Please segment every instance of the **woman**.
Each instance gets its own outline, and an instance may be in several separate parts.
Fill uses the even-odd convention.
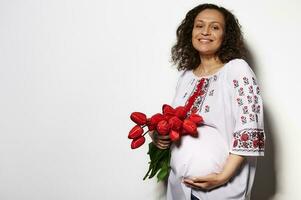
[[[176,143],[170,144],[169,136],[154,135],[153,140],[156,146],[162,149],[171,147],[171,169],[168,181],[167,200],[200,199],[204,200],[250,199],[250,193],[254,178],[256,165],[256,156],[264,156],[264,140],[262,100],[255,75],[244,58],[245,50],[239,23],[232,13],[224,8],[211,4],[202,4],[189,11],[177,30],[177,42],[172,49],[172,58],[179,70],[183,70],[178,82],[174,99],[173,106],[185,105],[190,97],[200,83],[202,90],[192,107],[189,113],[196,112],[204,117],[204,125],[198,127],[198,137],[192,137],[188,136],[182,137],[180,145]]]

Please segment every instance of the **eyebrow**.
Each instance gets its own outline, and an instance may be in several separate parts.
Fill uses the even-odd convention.
[[[216,23],[223,24],[221,22],[217,21],[210,21],[210,23]],[[195,20],[198,22],[204,22],[206,21],[200,20]]]

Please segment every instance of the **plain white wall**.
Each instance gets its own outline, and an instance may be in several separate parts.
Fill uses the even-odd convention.
[[[170,49],[175,40],[175,30],[189,9],[206,1],[158,1],[134,0],[130,1],[62,0],[45,1],[41,0],[0,0],[0,7],[0,200],[42,200],[144,199],[149,200],[164,199],[164,186],[153,180],[141,181],[147,167],[147,145],[134,151],[130,149],[130,142],[126,137],[133,124],[129,119],[129,114],[134,111],[142,111],[149,115],[160,111],[162,103],[170,103],[179,73],[170,64]],[[301,110],[299,102],[300,80],[299,48],[301,44],[300,13],[301,5],[300,1],[255,0],[251,1],[230,0],[228,1],[209,1],[226,7],[237,16],[243,28],[247,42],[253,54],[256,66],[254,66],[262,88],[266,112],[268,143],[266,157],[260,160],[254,190],[254,200],[274,199],[300,199],[301,162],[299,158],[300,152],[301,128],[298,115]]]

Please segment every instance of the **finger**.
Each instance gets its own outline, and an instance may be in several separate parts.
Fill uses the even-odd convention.
[[[204,188],[202,188],[197,184],[199,183],[194,183],[193,181],[189,180],[185,180],[184,183],[186,186],[191,188],[198,189],[198,190],[202,189]]]
[[[189,181],[185,181],[184,184],[189,187],[201,190],[206,190],[210,189],[210,186],[211,184],[207,182],[200,183],[196,183],[191,180],[187,180]]]
[[[164,148],[160,145],[156,143],[155,142],[155,146],[160,149],[162,149]]]
[[[191,184],[185,183],[186,186],[196,190],[199,190],[202,189]]]
[[[165,149],[169,148],[169,145],[163,144],[158,144],[158,145],[161,149]]]
[[[166,144],[168,145],[172,142],[170,141],[162,140],[158,140],[157,142],[162,144]]]
[[[157,146],[158,148],[163,150],[168,148],[168,146],[159,145]]]
[[[155,143],[156,146],[160,149],[166,149],[170,146],[168,145],[167,145],[159,143]]]
[[[211,181],[217,176],[214,172],[213,174],[211,174],[204,176],[200,177],[196,177],[192,178],[193,182],[198,182],[199,183],[204,182]]]
[[[160,146],[165,149],[169,147],[170,145],[169,144],[165,144],[159,143]]]
[[[161,140],[170,140],[170,139],[169,135],[157,135],[157,138]]]
[[[185,178],[186,179],[183,179],[184,184],[185,183],[192,184],[194,183],[192,179]]]

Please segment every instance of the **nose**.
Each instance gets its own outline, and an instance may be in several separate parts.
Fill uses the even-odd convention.
[[[204,28],[203,28],[201,33],[204,35],[210,35],[210,31],[209,26],[204,26]]]

